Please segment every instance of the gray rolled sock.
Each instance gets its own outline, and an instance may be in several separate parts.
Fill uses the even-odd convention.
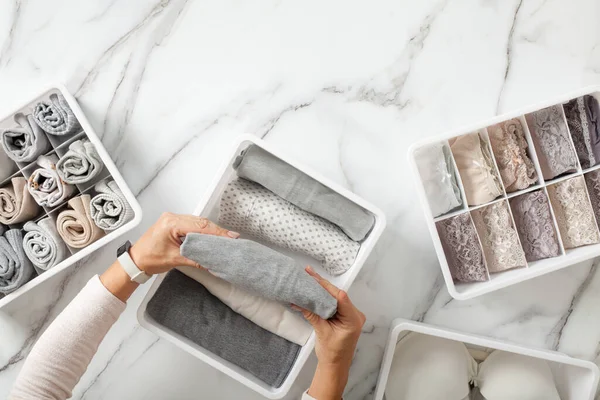
[[[23,240],[23,248],[27,256],[31,261],[38,272],[47,270],[53,267],[65,259],[70,255],[66,245],[61,238],[51,217],[47,217],[37,222],[29,221],[23,226],[26,233]]]
[[[101,172],[104,166],[102,161],[93,144],[88,140],[79,140],[69,144],[69,149],[65,155],[60,158],[56,165],[57,172],[64,182],[70,184],[82,184],[92,180]]]
[[[79,123],[63,95],[57,94],[51,94],[48,101],[41,101],[34,107],[33,116],[37,124],[46,132],[53,135],[66,135],[78,132],[81,128]]]
[[[0,238],[0,293],[4,294],[8,294],[16,290],[25,284],[35,275],[35,271],[30,261],[25,255],[23,248],[23,235],[20,229],[12,229],[7,231]]]
[[[241,368],[272,387],[280,387],[292,368],[301,347],[278,336],[260,327],[244,317],[236,313],[224,304],[199,283],[174,269],[165,278],[148,304],[146,311],[157,323],[192,341],[210,352]]]
[[[210,235],[192,233],[187,235],[181,247],[181,255],[196,262],[209,270],[212,274],[246,290],[272,300],[278,301],[286,305],[294,304],[310,311],[325,319],[331,318],[337,310],[337,301],[318,283],[301,268],[297,264],[293,259],[258,243],[242,239],[232,239]]]
[[[30,162],[35,161],[37,157],[45,153],[52,148],[50,143],[42,129],[38,126],[31,115],[26,116],[20,113],[14,116],[14,120],[20,127],[8,129],[2,132],[2,145],[7,155],[15,161],[22,162]]]
[[[234,167],[237,171],[238,176],[255,182],[298,207],[308,212],[316,215],[338,226],[354,241],[362,241],[373,227],[375,220],[373,215],[358,205],[297,169],[256,145],[251,145],[235,160]]]

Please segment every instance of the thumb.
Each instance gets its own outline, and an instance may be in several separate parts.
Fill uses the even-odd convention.
[[[322,318],[321,318],[316,314],[310,311],[298,306],[294,304],[291,304],[291,308],[301,312],[304,318],[316,329],[318,324],[321,322]]]

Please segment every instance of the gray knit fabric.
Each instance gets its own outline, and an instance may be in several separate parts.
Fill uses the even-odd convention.
[[[7,231],[0,238],[0,293],[4,294],[8,294],[16,290],[25,284],[36,274],[32,264],[25,255],[23,248],[23,235],[20,229],[12,229]]]
[[[320,216],[338,226],[352,239],[356,241],[362,241],[373,227],[375,220],[373,215],[355,203],[317,181],[299,170],[256,145],[251,145],[238,157],[234,163],[238,176],[255,182],[307,212]]]
[[[100,193],[93,197],[90,204],[92,217],[97,226],[106,231],[112,231],[122,226],[133,218],[134,214],[133,210],[115,181],[102,181],[95,185],[95,191]]]
[[[280,387],[286,378],[294,363],[301,347],[278,336],[260,327],[249,320],[233,311],[214,296],[199,283],[174,269],[165,278],[148,304],[146,311],[157,323],[190,340],[206,350],[246,371],[272,387]]]
[[[53,208],[67,201],[75,191],[75,187],[62,181],[56,170],[56,164],[59,158],[53,154],[48,156],[42,156],[38,157],[37,162],[39,168],[33,172],[28,180],[28,190],[38,204],[49,208]]]
[[[9,157],[15,161],[25,163],[35,161],[36,158],[50,150],[51,146],[48,139],[45,134],[35,122],[31,115],[26,116],[20,113],[14,116],[14,120],[20,126],[2,131],[2,146]]]
[[[10,158],[2,146],[0,149],[0,182],[4,181],[14,174],[18,169],[17,164]]]
[[[46,132],[53,135],[63,135],[74,134],[81,130],[81,127],[65,98],[59,94],[51,94],[48,101],[41,101],[34,107],[33,115],[37,124]]]
[[[103,170],[103,163],[93,144],[87,140],[79,140],[74,142],[69,146],[69,150],[65,155],[61,157],[56,166],[58,173],[65,183],[72,184],[82,184],[88,182],[97,176]]]
[[[23,241],[23,246],[25,253],[36,269],[44,271],[53,267],[65,259],[70,255],[66,245],[63,241],[58,233],[54,220],[49,216],[37,222],[28,221],[24,226],[25,234]]]
[[[181,255],[198,263],[218,277],[223,279],[248,291],[282,303],[286,305],[294,304],[311,311],[326,319],[332,317],[337,309],[337,301],[318,283],[310,276],[291,258],[258,243],[242,239],[235,240],[217,236],[192,233],[187,235],[181,247]]]

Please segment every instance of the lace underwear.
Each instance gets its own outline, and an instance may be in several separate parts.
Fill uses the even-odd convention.
[[[527,261],[531,262],[560,255],[560,249],[547,197],[543,191],[539,190],[510,199],[510,205],[512,209],[515,223]]]
[[[513,268],[522,267],[526,266],[525,254],[519,242],[518,235],[513,225],[512,220],[506,202],[502,201],[472,211],[471,215],[481,242],[484,253],[487,266],[490,273],[499,272]]]
[[[594,212],[598,226],[600,227],[600,170],[595,170],[585,175],[585,179],[587,187],[588,192]]]
[[[415,159],[425,191],[432,214],[436,217],[462,205],[462,201],[460,192],[456,177],[456,173],[452,162],[451,153],[447,145],[443,143],[436,143],[418,149],[415,153]]]
[[[586,192],[585,183],[583,177],[575,177],[548,187],[548,192],[555,214],[558,226],[565,249],[575,248],[580,246],[598,243],[600,239],[597,226],[594,220],[594,213]]]
[[[583,169],[596,165],[600,162],[600,125],[599,121],[600,113],[600,108],[598,102],[595,97],[588,95],[571,100],[564,105],[564,110],[567,121],[579,160]]]
[[[512,192],[524,189],[537,182],[536,171],[533,163],[527,153],[528,144],[520,120],[515,118],[487,128],[493,151],[506,192]]]
[[[462,282],[488,281],[483,252],[478,237],[470,216],[467,212],[453,217],[436,222],[436,226],[452,276],[456,280]]]
[[[465,191],[466,198],[469,205],[478,205],[487,203],[502,195],[502,190],[488,146],[478,133],[471,133],[450,140],[450,144]]]
[[[548,180],[568,172],[575,172],[577,169],[577,157],[570,140],[567,126],[563,117],[563,113],[560,105],[546,108],[526,115],[526,119],[531,133],[544,179]]]

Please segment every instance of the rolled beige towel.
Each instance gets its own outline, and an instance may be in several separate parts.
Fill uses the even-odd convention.
[[[11,184],[0,189],[0,223],[7,225],[11,225],[21,223],[35,218],[40,213],[41,209],[29,192],[27,186],[27,180],[23,177],[16,177],[11,179]]]
[[[95,225],[90,210],[91,195],[82,195],[69,200],[68,205],[72,208],[61,212],[57,218],[57,229],[60,235],[67,245],[73,248],[83,248],[89,245],[105,235],[104,231]]]

